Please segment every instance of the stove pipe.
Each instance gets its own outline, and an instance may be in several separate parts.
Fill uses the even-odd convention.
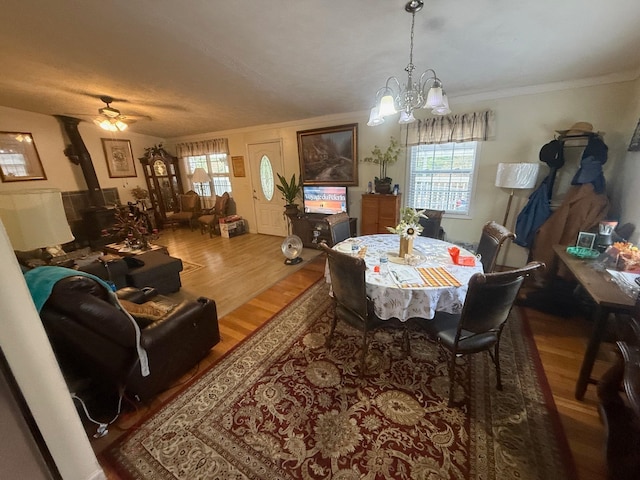
[[[80,165],[87,185],[90,204],[93,207],[105,207],[105,200],[89,153],[82,139],[78,129],[79,119],[71,117],[59,115],[54,115],[61,123],[68,139],[70,143],[66,147],[64,153],[73,163]]]

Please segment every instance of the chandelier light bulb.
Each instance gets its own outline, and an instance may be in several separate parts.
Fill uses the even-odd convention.
[[[383,117],[397,113],[397,111],[395,107],[394,102],[393,96],[387,94],[382,97],[380,101],[379,110],[379,114]]]
[[[375,126],[384,123],[384,119],[379,113],[379,108],[375,105],[371,110],[369,120],[367,123],[368,126]]]

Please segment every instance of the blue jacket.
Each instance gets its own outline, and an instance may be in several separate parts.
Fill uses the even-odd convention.
[[[547,175],[540,185],[529,197],[528,202],[517,217],[515,230],[516,238],[514,242],[519,245],[526,248],[532,248],[537,231],[547,219],[551,216],[552,212],[550,207],[549,192],[548,184],[551,178]]]

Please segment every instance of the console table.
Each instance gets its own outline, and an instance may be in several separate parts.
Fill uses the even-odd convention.
[[[566,251],[566,246],[554,245],[553,249],[557,257],[570,271],[597,305],[593,315],[593,329],[584,356],[576,386],[575,396],[578,400],[582,400],[586,391],[588,384],[595,384],[598,382],[591,378],[591,374],[603,335],[604,335],[609,314],[629,314],[633,311],[635,303],[611,278],[608,272],[593,268],[593,260],[583,260],[570,255]]]

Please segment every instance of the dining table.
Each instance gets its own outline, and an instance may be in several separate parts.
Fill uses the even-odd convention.
[[[399,234],[376,234],[350,238],[337,244],[332,248],[346,254],[356,255],[364,259],[366,266],[365,278],[367,296],[373,301],[375,313],[382,320],[395,319],[405,321],[414,318],[433,319],[437,310],[454,314],[461,313],[467,291],[468,282],[474,274],[483,272],[482,264],[474,254],[449,242],[420,236],[413,239],[413,252],[411,256],[403,258],[399,257],[400,239]],[[388,257],[388,273],[379,273],[381,255]],[[459,250],[459,264],[455,264],[449,249]],[[330,283],[330,274],[327,266],[325,273],[326,280]]]

